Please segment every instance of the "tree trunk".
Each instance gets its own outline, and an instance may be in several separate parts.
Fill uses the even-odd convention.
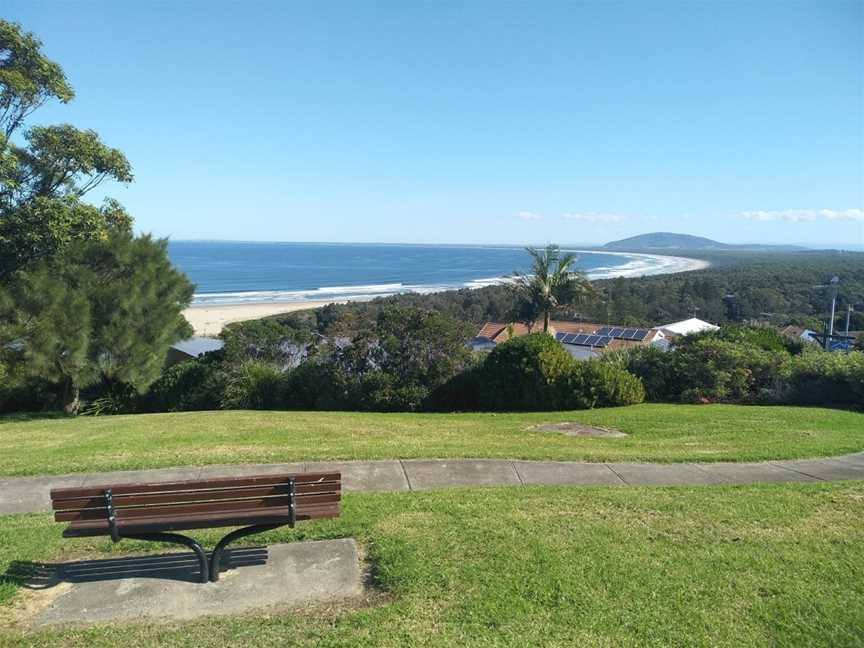
[[[544,333],[548,333],[550,320],[550,313],[548,310],[544,312],[544,320],[543,331]]]
[[[77,415],[80,408],[80,392],[78,387],[73,382],[71,378],[66,380],[63,388],[62,397],[64,412],[71,415]]]

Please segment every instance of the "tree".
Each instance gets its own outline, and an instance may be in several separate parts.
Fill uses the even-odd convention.
[[[99,382],[111,385],[126,384],[141,392],[160,375],[169,346],[176,340],[191,335],[191,330],[181,312],[191,301],[193,286],[183,274],[171,266],[167,256],[167,242],[146,236],[134,237],[128,233],[115,233],[108,241],[79,243],[67,250],[61,263],[44,262],[17,276],[0,311],[0,320],[11,326],[20,354],[19,360],[25,373],[51,381],[59,386],[64,409],[68,413],[78,413],[80,389]]]
[[[92,364],[88,362],[90,323],[90,307],[85,297],[67,283],[56,279],[51,269],[44,267],[20,277],[13,285],[8,297],[2,303],[2,319],[12,333],[16,352],[12,362],[22,366],[24,374],[39,377],[58,385],[65,412],[76,413],[79,409],[79,390],[97,381],[97,375]]]
[[[594,294],[594,290],[588,280],[580,273],[572,269],[577,257],[570,252],[562,256],[559,246],[550,244],[542,251],[532,248],[526,248],[533,260],[531,274],[525,275],[516,273],[514,284],[517,296],[516,310],[521,320],[533,323],[539,315],[543,317],[543,333],[548,332],[551,314],[556,308],[574,305]]]
[[[29,264],[57,253],[75,241],[104,240],[115,230],[131,231],[131,218],[116,201],[108,199],[101,208],[82,202],[81,198],[107,179],[130,183],[133,178],[129,162],[119,150],[106,146],[94,131],[80,130],[68,124],[25,128],[25,121],[34,111],[53,98],[67,104],[75,95],[60,66],[43,55],[40,41],[16,24],[0,20],[0,280],[5,280]]]
[[[16,366],[16,375],[33,375],[58,385],[66,412],[78,411],[80,389],[100,381],[110,386],[125,385],[141,390],[150,384],[160,373],[169,344],[192,333],[181,312],[191,301],[193,286],[168,260],[166,242],[132,234],[132,219],[119,203],[107,198],[100,207],[84,202],[82,198],[105,180],[132,181],[131,165],[121,151],[104,144],[96,133],[66,124],[25,128],[26,119],[49,100],[70,101],[75,95],[60,66],[42,54],[40,41],[16,24],[0,20],[0,341],[7,339],[2,355]]]

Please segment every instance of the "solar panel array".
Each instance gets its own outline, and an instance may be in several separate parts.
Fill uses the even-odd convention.
[[[612,341],[613,337],[596,334],[579,334],[557,333],[556,338],[559,342],[578,346],[599,347],[604,348]]]
[[[642,341],[647,337],[650,332],[649,330],[636,328],[610,327],[603,327],[596,332],[598,335],[607,336],[616,339],[638,341]]]

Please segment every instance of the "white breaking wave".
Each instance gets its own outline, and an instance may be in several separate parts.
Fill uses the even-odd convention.
[[[332,286],[305,290],[283,291],[276,290],[264,291],[247,291],[194,294],[192,306],[216,306],[238,304],[292,303],[338,301],[367,301],[380,297],[409,293],[425,294],[465,288],[474,289],[512,282],[510,275],[475,279],[451,284],[410,284],[394,283],[352,286]],[[620,277],[635,277],[680,272],[701,269],[708,266],[707,261],[671,256],[603,251],[602,254],[629,257],[630,261],[618,266],[591,268],[585,275],[592,280]],[[563,250],[581,254],[590,254],[598,252],[580,250]]]

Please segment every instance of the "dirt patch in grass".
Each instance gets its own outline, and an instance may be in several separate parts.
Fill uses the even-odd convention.
[[[561,423],[553,423],[538,425],[533,429],[543,432],[553,432],[562,434],[567,436],[582,437],[611,438],[622,438],[630,435],[615,429],[591,426],[573,422],[563,422]]]

